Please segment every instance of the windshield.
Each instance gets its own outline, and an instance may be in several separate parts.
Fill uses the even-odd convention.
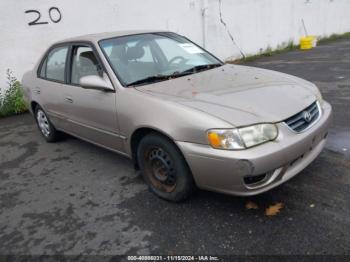
[[[149,33],[118,37],[100,41],[100,45],[111,66],[121,82],[125,86],[139,85],[162,81],[172,78],[195,73],[201,71],[210,69],[214,67],[221,66],[223,63],[201,48],[191,42],[185,38],[173,33]]]

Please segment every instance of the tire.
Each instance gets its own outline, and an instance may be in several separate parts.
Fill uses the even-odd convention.
[[[143,177],[152,192],[162,199],[174,202],[179,202],[188,198],[194,191],[196,187],[190,170],[185,159],[175,144],[167,138],[161,135],[154,133],[152,133],[145,136],[140,143],[137,150],[137,157],[139,166]]]
[[[47,142],[52,143],[58,141],[60,136],[59,132],[57,131],[49,119],[45,112],[40,106],[36,106],[35,111],[35,119],[38,126],[40,132],[44,138]]]

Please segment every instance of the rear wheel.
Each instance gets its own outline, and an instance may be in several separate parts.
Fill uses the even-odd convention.
[[[48,117],[44,111],[40,106],[37,106],[35,109],[35,118],[40,131],[43,136],[47,142],[54,142],[58,140],[59,138],[59,133],[55,128],[50,121]]]
[[[179,150],[174,143],[165,137],[154,133],[151,133],[142,139],[138,147],[137,156],[140,168],[143,176],[151,191],[161,198],[171,201],[178,202],[184,200],[189,197],[194,190],[195,186],[191,173],[184,158]]]

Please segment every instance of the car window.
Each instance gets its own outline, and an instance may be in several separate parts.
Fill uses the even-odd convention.
[[[65,67],[66,59],[68,51],[68,47],[57,47],[52,50],[49,54],[47,58],[47,62],[43,64],[45,65],[43,66],[47,68],[43,70],[41,70],[41,74],[45,75],[44,77],[50,80],[54,80],[62,82],[64,82],[65,78]]]
[[[179,76],[183,73],[195,73],[197,68],[202,68],[202,70],[213,68],[218,65],[223,65],[220,61],[204,50],[185,38],[172,33],[147,33],[142,34],[118,37],[102,40],[99,43],[107,59],[121,82],[126,86],[139,81],[150,79],[157,81],[157,77],[172,77]]]
[[[71,74],[71,83],[73,84],[77,84],[78,86],[80,78],[85,76],[92,75],[99,75],[100,73],[98,62],[98,61],[95,56],[91,47],[82,46],[78,46],[73,49],[72,69]]]
[[[177,65],[181,64],[186,59],[186,64],[192,66],[204,64],[208,63],[208,57],[203,50],[197,47],[191,43],[181,43],[177,42],[170,38],[159,38],[155,40],[166,57],[168,62],[173,60],[173,64]]]

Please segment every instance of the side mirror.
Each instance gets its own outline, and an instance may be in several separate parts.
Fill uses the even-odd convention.
[[[79,83],[82,88],[88,89],[92,89],[104,91],[108,92],[114,92],[115,90],[110,82],[106,80],[99,76],[93,75],[89,75],[80,78]]]

